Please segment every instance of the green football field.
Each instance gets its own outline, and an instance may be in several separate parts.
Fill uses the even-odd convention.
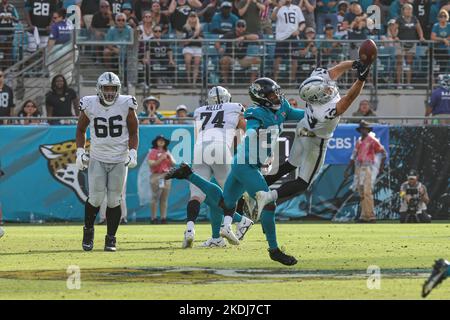
[[[206,249],[197,247],[187,250],[180,249],[184,224],[160,225],[134,225],[120,226],[118,234],[118,252],[112,253],[103,251],[105,226],[97,226],[94,252],[83,252],[81,248],[82,227],[71,225],[41,226],[5,226],[6,235],[0,239],[0,299],[239,299],[420,299],[421,286],[430,272],[433,261],[437,258],[450,258],[450,228],[448,223],[435,223],[424,225],[388,223],[368,224],[299,223],[279,223],[277,230],[279,242],[287,251],[298,258],[299,262],[295,267],[285,267],[269,259],[263,234],[259,223],[252,228],[240,246],[217,249]],[[450,282],[445,282],[431,293],[428,299],[450,299]],[[198,224],[196,231],[196,247],[210,235],[210,227],[206,224]]]

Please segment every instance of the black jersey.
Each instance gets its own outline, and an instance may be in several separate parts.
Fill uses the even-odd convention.
[[[30,16],[32,25],[33,25],[40,29],[45,29],[51,24],[53,12],[57,10],[58,8],[57,4],[57,0],[27,0],[25,7],[28,12]],[[41,35],[48,35],[48,31],[39,30]]]
[[[9,86],[5,85],[0,90],[0,116],[10,116],[11,108],[14,108],[14,101],[13,92],[12,90]]]

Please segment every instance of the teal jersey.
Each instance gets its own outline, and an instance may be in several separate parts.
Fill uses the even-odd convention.
[[[248,164],[260,167],[267,162],[271,156],[281,130],[281,126],[285,121],[290,120],[300,121],[304,115],[304,111],[299,109],[292,108],[287,100],[283,98],[281,102],[281,106],[277,111],[266,107],[256,106],[251,106],[245,111],[244,116],[247,121],[247,134],[244,140],[238,147],[238,151],[234,159],[234,163],[239,164]]]

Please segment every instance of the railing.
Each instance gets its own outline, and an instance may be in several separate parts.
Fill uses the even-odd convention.
[[[340,123],[357,123],[361,120],[365,120],[371,123],[377,122],[379,124],[389,124],[394,125],[398,124],[403,125],[418,125],[416,124],[433,125],[450,124],[450,115],[437,118],[436,117],[414,116],[402,117],[398,116],[380,117],[365,117],[345,116],[341,117]],[[72,116],[68,117],[0,117],[0,122],[7,121],[5,124],[11,125],[30,124],[47,125],[49,120],[58,121],[60,125],[70,125],[77,124],[78,117]],[[194,118],[190,117],[177,117],[161,117],[162,125],[186,123],[194,123]],[[143,124],[142,121],[150,119],[147,117],[138,117],[138,118],[142,125],[156,125],[154,124]]]
[[[343,60],[358,58],[358,47],[362,41],[317,39],[311,41],[305,40],[284,40],[285,46],[277,49],[277,43],[273,37],[268,37],[254,41],[221,40],[217,34],[205,33],[203,40],[190,41],[190,46],[182,39],[175,39],[174,35],[165,39],[142,41],[137,40],[132,44],[121,46],[119,57],[115,66],[119,70],[123,79],[128,79],[127,83],[144,88],[145,94],[155,89],[189,89],[193,92],[205,94],[210,86],[220,84],[233,88],[247,88],[252,79],[262,76],[274,77],[285,88],[295,88],[306,78],[316,66],[330,67]],[[372,69],[372,74],[366,86],[369,90],[390,89],[416,89],[431,90],[436,83],[438,74],[450,72],[449,63],[449,56],[432,41],[419,42],[409,41],[394,42],[374,39],[378,46],[378,57]],[[84,54],[80,67],[99,72],[110,67],[105,63],[104,48],[108,43],[99,39],[87,41],[78,41],[78,45]],[[338,81],[341,88],[348,88],[355,79],[355,74],[347,73]],[[166,54],[170,50],[174,61]],[[201,55],[195,58],[198,51]],[[282,56],[281,61],[276,58]]]

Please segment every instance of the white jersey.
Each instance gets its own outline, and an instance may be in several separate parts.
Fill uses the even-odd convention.
[[[299,24],[305,21],[302,11],[298,5],[292,4],[288,6],[283,6],[279,9],[277,13],[276,28],[276,40],[284,40],[290,37],[293,33],[299,29]]]
[[[297,128],[305,128],[309,131],[314,133],[317,137],[325,139],[331,138],[340,120],[340,116],[336,116],[336,104],[341,99],[339,93],[332,99],[332,100],[325,104],[312,104],[307,103],[304,117],[297,126]],[[312,72],[311,76],[319,76],[329,81],[332,81],[326,69],[318,68]]]
[[[223,103],[225,104],[207,105],[197,108],[194,113],[194,117],[196,122],[197,135],[197,139],[196,143],[199,144],[209,141],[216,141],[225,142],[230,149],[232,147],[234,138],[236,133],[236,128],[238,124],[240,116],[244,114],[244,109],[242,105],[238,103]]]
[[[135,97],[128,95],[119,95],[116,101],[113,105],[106,107],[101,104],[97,95],[93,96],[85,96],[80,101],[80,110],[84,112],[90,121],[89,127],[90,131],[90,157],[99,161],[107,163],[119,163],[127,160],[128,152],[128,146],[129,136],[127,124],[127,117],[130,109],[136,110],[138,106]]]

